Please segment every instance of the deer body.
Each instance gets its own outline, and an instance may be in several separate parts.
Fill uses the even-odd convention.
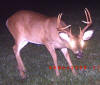
[[[21,49],[29,42],[37,44],[41,44],[46,46],[46,47],[50,53],[53,59],[54,63],[54,64],[56,67],[56,75],[58,76],[59,74],[57,62],[57,56],[55,50],[57,48],[61,49],[62,53],[64,54],[65,58],[67,61],[70,67],[74,66],[73,65],[70,59],[69,52],[68,54],[67,48],[71,49],[76,55],[77,53],[79,57],[81,56],[81,52],[83,52],[79,50],[82,49],[84,41],[85,40],[87,40],[92,36],[93,32],[94,31],[88,31],[85,33],[84,33],[87,28],[91,25],[92,21],[88,10],[86,8],[85,12],[87,20],[87,22],[83,21],[83,22],[88,24],[87,25],[82,31],[80,29],[80,34],[78,38],[77,37],[77,42],[81,42],[82,46],[81,46],[75,43],[75,39],[76,39],[71,33],[69,29],[70,25],[68,27],[61,19],[61,14],[58,15],[58,18],[54,17],[48,17],[38,13],[30,11],[21,11],[17,12],[9,18],[7,20],[6,24],[8,28],[8,29],[14,38],[15,42],[15,45],[13,47],[14,53],[16,57],[17,62],[21,77],[23,78],[25,77],[24,70],[25,72],[25,68],[21,58],[20,53]],[[72,71],[74,75],[77,75],[73,67]],[[84,35],[84,39],[82,38]],[[80,46],[80,49],[78,49],[79,47]],[[67,30],[65,29],[66,27],[67,29]],[[90,22],[89,20],[90,17]],[[89,19],[88,17],[89,15]]]
[[[18,12],[12,16],[7,20],[7,26],[9,30],[13,36],[16,42],[16,39],[19,39],[20,36],[21,37],[24,39],[25,39],[25,41],[38,44],[42,44],[45,45],[44,41],[45,42],[51,43],[55,48],[61,48],[63,46],[64,46],[64,45],[58,34],[58,32],[56,28],[57,28],[57,19],[56,17],[52,17],[50,18],[45,16],[38,13],[33,12],[29,11],[22,11]],[[61,23],[62,21],[62,26],[66,26],[62,20]],[[15,37],[19,37],[17,38]],[[61,45],[62,43],[62,46]]]
[[[21,76],[24,77],[25,77],[24,74],[25,68],[20,56],[20,50],[29,42],[37,44],[41,44],[45,45],[53,57],[54,62],[57,67],[57,62],[55,50],[53,49],[57,48],[61,48],[66,47],[66,46],[59,36],[58,34],[57,27],[57,18],[55,17],[50,17],[50,18],[48,17],[35,12],[29,11],[19,11],[9,18],[7,20],[6,24],[10,32],[14,38],[15,40],[15,45],[13,47],[14,53],[15,53],[18,64],[18,67],[20,71]],[[62,21],[61,20],[61,25],[64,26],[66,26],[64,22]],[[58,70],[55,71],[57,71],[56,74],[59,75]],[[53,51],[55,52],[52,52]]]

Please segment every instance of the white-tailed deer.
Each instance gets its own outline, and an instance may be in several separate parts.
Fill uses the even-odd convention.
[[[20,71],[20,75],[24,78],[25,77],[24,70],[25,72],[25,68],[21,58],[20,53],[21,49],[29,42],[39,44],[45,45],[48,50],[53,58],[54,64],[56,67],[56,75],[58,76],[59,74],[57,62],[57,56],[55,50],[56,48],[61,49],[62,53],[64,54],[65,58],[67,61],[70,67],[74,66],[73,65],[70,59],[70,57],[67,48],[71,49],[77,56],[79,59],[82,55],[82,50],[84,46],[84,40],[86,40],[90,39],[94,31],[92,30],[86,31],[86,30],[92,23],[91,17],[89,12],[88,9],[85,9],[85,13],[87,21],[81,21],[84,22],[86,24],[87,24],[83,29],[82,31],[80,27],[80,33],[78,37],[73,36],[69,28],[71,26],[69,25],[67,26],[61,19],[62,14],[60,14],[59,13],[58,18],[54,17],[48,17],[38,13],[30,11],[20,11],[16,13],[7,20],[6,24],[10,32],[15,40],[15,45],[13,46],[14,54],[15,54],[18,65],[19,71]],[[72,69],[73,74],[76,75],[76,73],[74,69]]]

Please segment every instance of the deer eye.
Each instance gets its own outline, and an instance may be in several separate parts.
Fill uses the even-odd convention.
[[[73,40],[71,40],[70,43],[71,47],[74,48],[75,48],[76,44],[77,43]]]
[[[82,39],[80,42],[82,48],[83,46],[84,48],[85,43]]]

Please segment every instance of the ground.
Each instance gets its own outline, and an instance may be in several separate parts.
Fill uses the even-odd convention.
[[[62,69],[60,71],[60,75],[61,76],[57,77],[56,76],[54,69],[50,70],[49,67],[50,66],[54,66],[53,61],[51,56],[45,47],[43,46],[32,44],[30,43],[22,49],[21,53],[22,59],[27,70],[26,73],[27,76],[26,79],[21,79],[20,75],[19,77],[19,72],[17,68],[17,64],[14,53],[13,52],[12,47],[14,43],[14,40],[10,33],[6,30],[3,31],[0,36],[0,85],[88,85],[100,85],[100,29],[99,25],[100,19],[100,14],[99,9],[91,8],[89,8],[90,11],[92,16],[93,24],[90,28],[91,29],[95,30],[95,32],[92,38],[88,41],[86,41],[86,45],[83,51],[84,51],[84,57],[80,58],[82,59],[77,59],[75,55],[69,49],[69,51],[73,65],[76,66],[86,66],[89,68],[85,69],[84,68],[76,70],[76,72],[79,74],[76,76],[74,76],[71,71],[72,70],[64,69],[66,70]],[[73,9],[69,11],[67,9],[63,9],[66,11],[64,11],[63,20],[68,24],[72,24],[72,29],[73,33],[78,33],[79,29],[79,25],[80,26],[84,27],[83,23],[79,22],[82,20],[85,20],[84,13],[83,9],[79,8],[81,9]],[[58,65],[67,67],[68,65],[64,57],[60,51],[61,50],[56,50],[58,57]],[[1,29],[7,29],[6,26],[2,26],[3,28]],[[55,14],[56,13],[52,13],[51,15]],[[49,13],[46,14],[50,15]],[[95,68],[92,67],[95,66]]]

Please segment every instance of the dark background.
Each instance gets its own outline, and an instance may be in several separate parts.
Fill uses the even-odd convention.
[[[7,32],[8,33],[8,31],[6,27],[5,24],[8,17],[9,17],[14,14],[13,13],[15,13],[16,11],[19,11],[19,10],[32,10],[33,11],[39,12],[47,16],[57,16],[58,14],[62,12],[64,15],[63,15],[64,17],[63,19],[67,24],[72,24],[74,26],[76,24],[74,23],[75,21],[77,22],[77,20],[80,20],[83,17],[84,18],[83,16],[85,16],[83,15],[84,14],[84,11],[83,11],[84,8],[88,8],[92,14],[94,18],[96,16],[99,15],[100,13],[99,13],[99,9],[100,9],[100,3],[99,3],[99,0],[28,0],[28,1],[25,1],[25,0],[2,0],[2,1],[0,1],[0,33],[4,33],[4,32]],[[74,22],[72,22],[73,21],[72,19],[74,19],[75,18]],[[76,15],[74,16],[74,14]],[[77,19],[75,17],[77,17]],[[71,19],[72,21],[70,21]],[[78,17],[78,16],[80,16]],[[72,18],[72,17],[74,17]],[[94,20],[95,21],[95,20]],[[77,25],[77,24],[76,25]]]
[[[58,11],[63,11],[66,10],[64,9],[69,10],[73,8],[78,8],[78,9],[82,7],[98,8],[99,8],[100,2],[99,4],[99,0],[33,0],[29,1],[31,0],[26,1],[22,0],[9,0],[7,1],[1,1],[0,4],[0,15],[5,16],[7,16],[8,13],[9,15],[14,12],[18,10],[20,10],[27,9],[36,11],[40,12],[44,12],[44,13],[46,12],[53,11],[60,12]]]

